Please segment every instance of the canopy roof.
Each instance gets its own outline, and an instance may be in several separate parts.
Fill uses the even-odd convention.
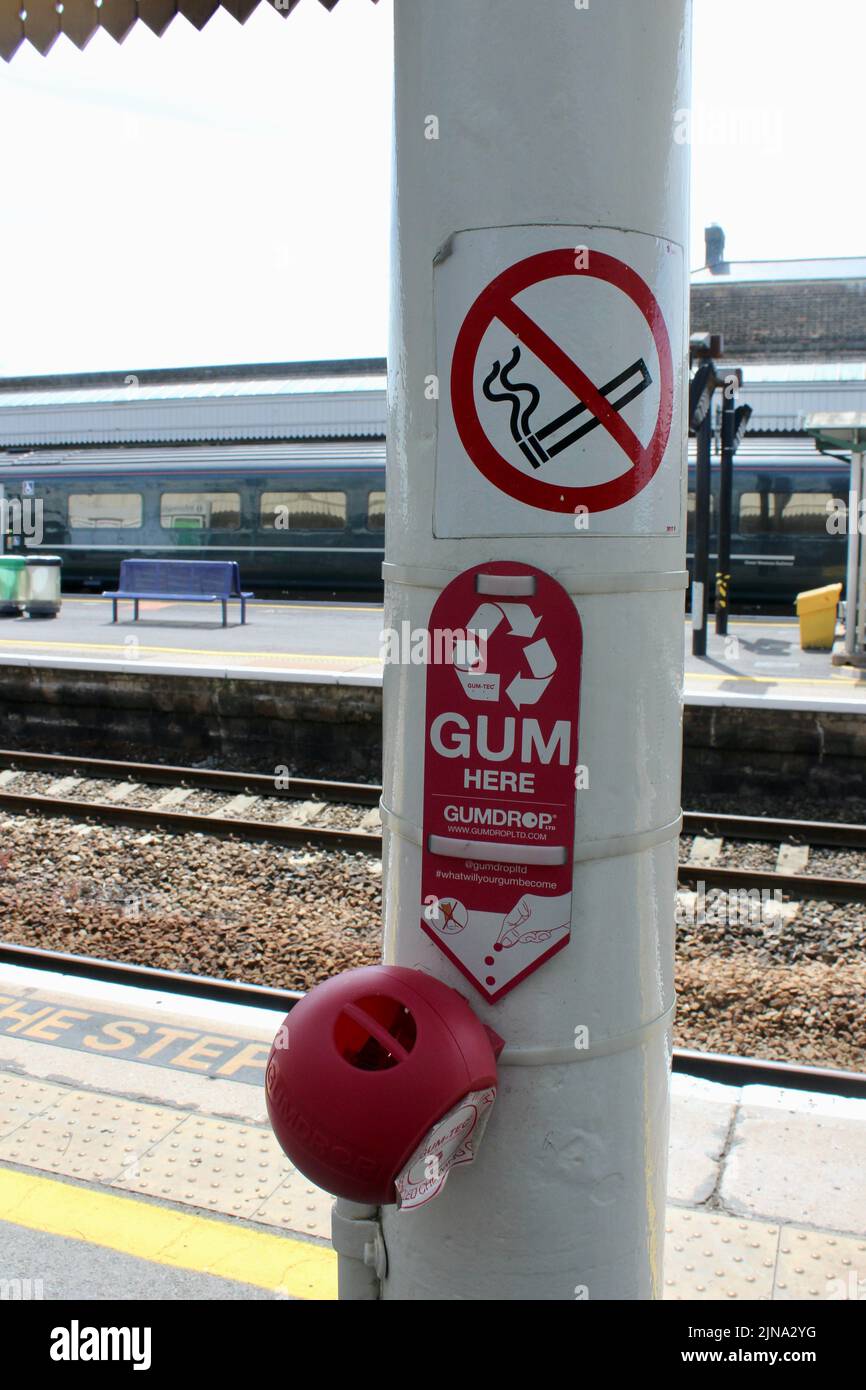
[[[161,35],[178,12],[198,29],[202,28],[221,6],[240,23],[244,22],[263,0],[0,0],[0,56],[8,62],[26,38],[41,54],[47,54],[61,32],[82,50],[99,27],[103,28],[120,44],[137,22],[142,20],[156,35]],[[295,8],[300,0],[264,0],[285,17]],[[327,9],[332,11],[340,0],[318,0]]]

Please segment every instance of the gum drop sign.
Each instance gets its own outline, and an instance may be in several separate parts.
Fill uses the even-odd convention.
[[[527,564],[498,561],[476,566],[457,577],[442,592],[433,609],[429,629],[431,660],[427,674],[421,928],[490,1002],[495,1002],[567,944],[570,933],[582,638],[580,618],[568,594],[551,576]]]

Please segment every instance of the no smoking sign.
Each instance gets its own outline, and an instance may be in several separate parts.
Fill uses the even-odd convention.
[[[453,238],[450,253],[437,268],[435,289],[440,392],[434,528],[440,536],[609,534],[613,535],[674,535],[680,528],[681,449],[679,371],[683,348],[682,256],[679,247],[642,234],[576,227],[520,227],[461,233]]]

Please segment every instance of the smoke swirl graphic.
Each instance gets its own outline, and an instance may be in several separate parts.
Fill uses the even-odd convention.
[[[519,346],[515,345],[508,363],[503,368],[497,359],[483,384],[483,395],[492,402],[502,401],[508,403],[511,409],[510,424],[511,435],[516,442],[520,443],[530,432],[529,420],[540,402],[540,393],[536,386],[528,382],[514,382],[509,375],[517,365],[521,355]],[[508,390],[496,392],[491,387],[497,378]],[[529,398],[521,412],[520,393],[526,393]]]

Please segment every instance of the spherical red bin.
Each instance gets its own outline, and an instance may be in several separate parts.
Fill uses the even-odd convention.
[[[465,999],[455,990],[417,969],[380,965],[346,972],[314,988],[292,1009],[273,1042],[266,1073],[267,1108],[275,1136],[292,1163],[315,1184],[341,1197],[368,1204],[381,1205],[396,1202],[394,1180],[430,1129],[470,1092],[497,1085],[496,1059],[503,1041],[477,1018]]]

